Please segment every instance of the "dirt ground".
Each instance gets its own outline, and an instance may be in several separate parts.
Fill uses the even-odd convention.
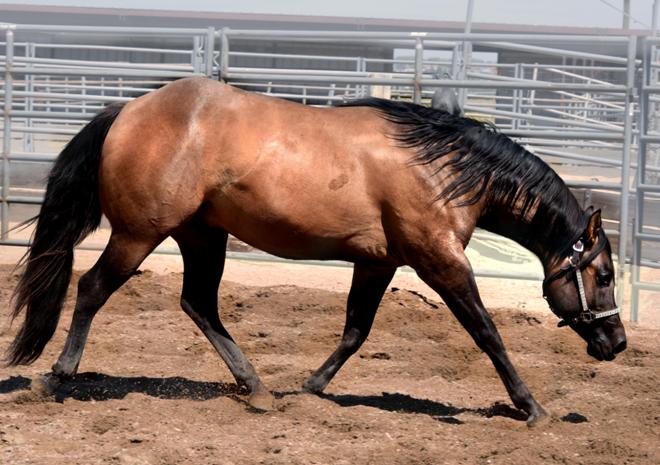
[[[423,298],[412,276],[399,275],[384,298],[369,340],[339,373],[322,397],[300,393],[301,382],[335,349],[343,324],[349,269],[318,270],[318,278],[308,270],[296,273],[308,277],[300,282],[287,279],[287,266],[235,266],[231,262],[220,292],[222,320],[278,399],[277,411],[257,414],[246,409],[246,393],[238,388],[214,350],[178,306],[181,275],[176,266],[149,272],[148,266],[115,294],[96,318],[78,377],[59,388],[55,399],[39,397],[30,392],[31,378],[47,371],[61,349],[74,302],[70,293],[58,332],[40,360],[30,367],[0,368],[0,464],[90,465],[95,464],[488,464],[660,464],[659,328],[628,324],[629,348],[612,363],[598,362],[586,355],[585,346],[571,330],[556,328],[556,319],[538,310],[540,298],[528,299],[532,288],[525,284],[493,284],[483,293],[514,362],[537,399],[553,414],[550,423],[528,430],[521,413],[514,410],[488,358],[480,352],[438,299]],[[9,265],[0,266],[0,350],[6,348],[18,325],[8,329],[9,298],[16,281]]]

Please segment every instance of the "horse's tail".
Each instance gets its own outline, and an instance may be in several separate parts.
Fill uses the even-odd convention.
[[[74,247],[99,226],[102,215],[99,196],[98,175],[102,148],[108,131],[122,109],[123,104],[113,104],[102,110],[70,141],[59,155],[49,175],[45,197],[39,214],[25,224],[37,223],[32,243],[23,259],[26,265],[13,295],[14,305],[12,318],[17,318],[25,310],[25,320],[9,349],[6,360],[9,365],[30,364],[40,356],[44,348],[55,332],[72,273]]]

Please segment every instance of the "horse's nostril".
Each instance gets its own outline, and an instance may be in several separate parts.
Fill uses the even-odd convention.
[[[625,350],[627,346],[627,343],[625,339],[621,341],[613,348],[615,354],[619,353]]]

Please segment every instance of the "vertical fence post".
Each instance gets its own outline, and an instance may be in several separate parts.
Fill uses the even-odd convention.
[[[462,48],[462,60],[461,67],[459,71],[459,79],[463,80],[467,79],[468,72],[472,56],[472,50],[473,46],[471,41],[464,41]],[[464,33],[469,34],[471,33],[472,21],[474,9],[474,0],[468,0]],[[460,108],[464,108],[467,101],[467,88],[460,88],[458,94],[459,104]]]
[[[220,59],[219,80],[226,81],[228,72],[229,62],[229,41],[227,33],[229,28],[223,28],[221,31],[221,40]]]
[[[8,239],[9,223],[9,199],[10,189],[9,185],[10,179],[9,171],[10,167],[9,159],[11,151],[11,132],[12,122],[11,122],[13,79],[12,72],[14,49],[14,31],[11,29],[6,29],[6,39],[4,89],[5,94],[4,99],[3,120],[3,140],[2,163],[3,172],[2,181],[2,202],[0,215],[1,217],[0,238],[4,241]]]
[[[583,206],[585,209],[592,205],[592,190],[590,189],[585,189],[584,193]]]
[[[332,106],[333,102],[333,98],[335,94],[336,83],[332,83],[330,86],[330,88],[328,94],[327,106]]]
[[[215,40],[215,29],[212,27],[208,27],[207,30],[206,40],[205,47],[205,73],[207,77],[212,78],[213,76],[213,68]]]
[[[642,242],[637,236],[638,232],[643,232],[644,217],[644,191],[638,186],[645,182],[645,173],[648,145],[644,137],[652,129],[649,123],[652,112],[650,93],[645,91],[645,87],[654,84],[650,74],[653,62],[653,52],[654,46],[645,41],[643,48],[643,71],[641,83],[639,121],[639,132],[638,163],[636,178],[637,193],[636,194],[632,240],[633,246],[631,265],[631,278],[632,284],[630,306],[630,321],[637,322],[639,311],[639,297],[640,291],[637,285],[640,281],[641,251]]]
[[[536,90],[531,90],[529,94],[529,99],[528,103],[529,107],[529,114],[532,114],[536,96]],[[536,62],[532,72],[532,80],[537,81],[538,79],[538,73],[539,69],[537,65],[538,65]],[[562,96],[563,98],[563,93]]]
[[[359,68],[358,71],[362,73],[366,73],[367,71],[367,63],[365,58],[363,57],[358,57],[358,64]],[[366,84],[365,84],[361,86],[361,97],[363,98],[367,97],[370,93],[369,88],[370,90],[370,86]]]
[[[421,38],[417,36],[415,46],[414,82],[413,91],[413,102],[417,104],[421,103],[421,82],[423,70],[423,43]]]
[[[86,100],[87,92],[87,80],[85,76],[81,76],[81,94],[83,97],[80,104],[80,110],[84,118],[87,114],[87,98]]]
[[[32,112],[34,109],[32,92],[34,91],[34,75],[30,73],[25,75],[25,90],[27,94],[25,100],[25,111]],[[24,134],[23,143],[23,149],[27,152],[34,152],[34,137],[33,133],[29,132]],[[34,43],[27,43],[25,47],[25,54],[26,58],[36,58],[36,47]],[[33,125],[32,118],[27,117],[25,121],[26,128],[32,128]],[[27,66],[28,70],[33,69],[33,63],[30,61]]]
[[[191,63],[193,67],[193,73],[198,74],[196,73],[201,73],[201,68],[200,64],[202,52],[202,48],[200,44],[202,38],[196,34],[193,38],[193,48],[191,60]]]
[[[452,56],[450,73],[451,79],[457,80],[458,79],[460,55],[462,54],[462,47],[460,43],[455,45],[452,49]]]
[[[635,36],[630,36],[628,44],[625,103],[624,108],[624,135],[622,161],[621,179],[620,214],[618,254],[617,289],[617,293],[616,297],[620,305],[623,306],[625,294],[625,266],[627,249],[630,182],[631,148],[632,138],[633,112],[633,104],[636,64],[636,45],[637,41]]]
[[[70,108],[69,108],[71,101],[67,98],[70,93],[70,85],[69,76],[65,76],[64,79],[64,90],[63,95],[64,93],[65,97],[63,100],[64,110],[65,114],[69,112]]]
[[[512,112],[518,115],[521,111],[521,101],[522,91],[519,89],[514,89],[512,95]],[[516,63],[514,70],[514,79],[521,79],[522,75],[522,68],[520,63]],[[511,123],[512,129],[519,129],[520,124],[520,120],[519,116],[513,116]]]
[[[47,75],[45,78],[45,87],[46,93],[50,95],[51,91],[51,85],[50,87],[51,80],[50,76]],[[47,99],[43,107],[44,111],[48,111],[48,112],[52,111],[51,104],[51,100]]]

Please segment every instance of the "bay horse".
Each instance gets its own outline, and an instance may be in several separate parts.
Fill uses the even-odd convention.
[[[9,364],[28,364],[38,358],[55,331],[71,275],[74,247],[97,227],[104,213],[112,226],[111,238],[96,264],[79,279],[76,305],[65,346],[50,375],[60,380],[75,376],[93,317],[113,292],[126,282],[158,244],[171,235],[179,245],[184,265],[181,306],[211,342],[239,384],[248,386],[251,406],[268,409],[274,399],[219,319],[217,294],[223,271],[228,233],[270,254],[292,259],[343,260],[355,263],[344,331],[337,350],[303,383],[304,390],[320,394],[344,363],[366,340],[382,297],[398,267],[408,264],[446,303],[455,316],[492,361],[515,406],[527,413],[530,426],[547,416],[511,364],[502,341],[479,295],[473,272],[464,251],[476,226],[512,238],[539,256],[547,276],[542,289],[553,311],[588,343],[588,353],[599,360],[612,360],[627,344],[614,299],[614,281],[610,245],[601,225],[600,211],[582,210],[560,177],[538,158],[486,123],[409,103],[370,99],[325,110],[243,91],[209,79],[191,78],[176,81],[125,104],[107,106],[71,140],[58,157],[51,172],[24,271],[15,290],[13,315],[26,317],[6,356]]]

